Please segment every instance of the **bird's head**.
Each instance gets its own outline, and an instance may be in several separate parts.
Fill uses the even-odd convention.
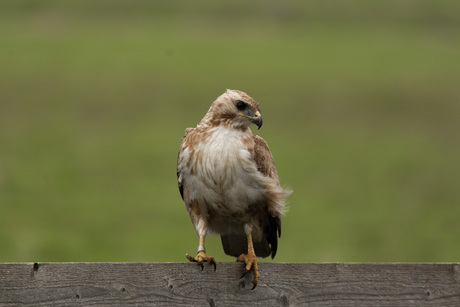
[[[253,122],[260,129],[263,122],[258,103],[244,92],[236,90],[228,90],[216,99],[211,106],[206,117],[205,118],[209,116],[208,120],[218,125],[230,125],[235,128],[244,129],[248,128]]]

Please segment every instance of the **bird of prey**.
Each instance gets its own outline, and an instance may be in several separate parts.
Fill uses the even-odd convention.
[[[199,237],[198,255],[194,257],[186,253],[186,257],[192,262],[198,262],[202,269],[205,262],[213,265],[215,271],[216,263],[213,257],[207,255],[205,251],[205,237],[209,234],[220,234],[224,252],[229,255],[237,257],[237,261],[245,263],[243,277],[249,270],[253,272],[253,289],[257,285],[259,278],[257,263],[257,257],[276,257],[278,238],[281,234],[281,217],[284,213],[285,199],[291,192],[280,186],[278,175],[270,149],[264,139],[254,134],[250,128],[251,123],[261,128],[262,119],[258,103],[244,92],[236,90],[227,90],[213,102],[207,113],[196,128],[187,128],[179,152],[177,162],[177,178],[179,190],[193,224]]]

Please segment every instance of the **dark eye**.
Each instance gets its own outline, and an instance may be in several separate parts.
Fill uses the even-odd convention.
[[[236,102],[236,106],[238,110],[242,111],[245,110],[248,105],[243,101],[240,100]]]

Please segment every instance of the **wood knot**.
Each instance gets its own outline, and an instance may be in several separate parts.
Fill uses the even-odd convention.
[[[278,300],[280,304],[280,306],[289,306],[289,301],[286,295],[282,295]]]
[[[213,299],[208,297],[207,300],[208,303],[210,307],[215,307],[216,305]]]

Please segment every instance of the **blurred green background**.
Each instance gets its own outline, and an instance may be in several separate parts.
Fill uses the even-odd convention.
[[[459,261],[460,249],[460,1],[415,0],[399,1],[230,1],[1,1],[0,10],[0,262],[33,261],[185,261],[185,253],[195,253],[199,241],[177,190],[175,168],[177,153],[185,128],[197,125],[214,99],[228,88],[244,90],[260,103],[265,125],[257,133],[266,139],[274,155],[282,183],[295,191],[289,199],[289,211],[283,220],[283,233],[275,262],[353,261]],[[218,236],[207,238],[207,252],[219,261],[235,261],[223,253]]]

